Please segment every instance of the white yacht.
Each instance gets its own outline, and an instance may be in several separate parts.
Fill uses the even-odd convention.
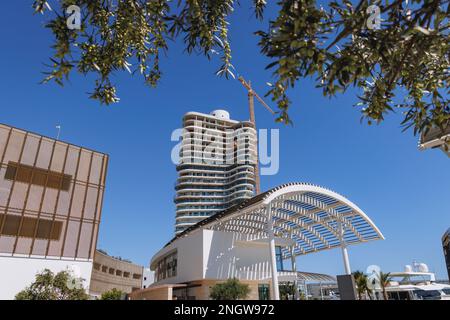
[[[440,283],[436,283],[435,274],[429,271],[427,265],[423,263],[414,263],[412,268],[410,265],[406,265],[404,272],[395,272],[391,273],[391,280],[389,284],[386,288],[387,295],[389,300],[450,300],[450,284]]]

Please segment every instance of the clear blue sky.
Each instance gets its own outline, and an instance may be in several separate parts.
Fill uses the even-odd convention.
[[[32,14],[31,1],[7,1],[2,5],[0,65],[0,122],[55,137],[57,123],[62,126],[61,139],[108,153],[110,160],[98,247],[146,266],[152,255],[173,236],[175,211],[173,201],[176,171],[169,154],[174,144],[170,139],[171,131],[180,126],[183,113],[190,111],[209,112],[217,108],[226,108],[234,119],[248,119],[246,92],[238,82],[215,77],[214,73],[220,61],[209,62],[201,56],[183,54],[182,43],[173,43],[167,57],[162,60],[163,79],[157,89],[147,88],[140,77],[131,78],[128,74],[118,74],[114,79],[119,86],[120,103],[106,107],[88,99],[87,93],[93,89],[93,79],[74,75],[64,89],[54,84],[39,85],[51,50],[51,33],[43,27],[43,16]],[[417,151],[417,139],[409,132],[401,133],[399,115],[390,115],[382,125],[370,126],[360,123],[360,112],[352,105],[356,102],[355,91],[329,101],[308,79],[300,82],[290,96],[293,102],[291,111],[294,127],[277,125],[263,107],[257,106],[257,123],[260,128],[280,128],[280,170],[277,175],[262,177],[262,190],[287,182],[300,181],[321,185],[344,195],[364,210],[382,230],[387,240],[349,247],[352,268],[364,270],[371,264],[378,264],[385,271],[397,271],[416,260],[427,263],[439,278],[447,278],[440,238],[450,224],[450,160],[439,150]],[[240,74],[252,80],[255,89],[262,94],[267,90],[266,82],[272,80],[270,72],[264,70],[267,60],[260,55],[256,37],[251,33],[262,25],[253,21],[248,1],[242,1],[242,8],[237,10],[231,22],[231,33],[234,63]],[[299,269],[334,274],[343,273],[343,267],[339,249],[297,258]]]

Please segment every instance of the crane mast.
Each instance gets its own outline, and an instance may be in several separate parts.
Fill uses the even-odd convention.
[[[253,125],[256,131],[257,130],[256,125],[255,113],[254,108],[254,98],[256,97],[259,102],[270,112],[275,115],[275,113],[251,87],[251,82],[245,80],[241,75],[238,79],[241,83],[248,91],[248,97],[249,109],[250,121]],[[260,178],[259,169],[258,146],[258,141],[255,146],[256,150],[255,175],[255,193],[260,195]]]

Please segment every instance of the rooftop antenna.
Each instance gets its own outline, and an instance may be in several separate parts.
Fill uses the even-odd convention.
[[[254,97],[272,114],[276,114],[264,101],[251,87],[251,81],[247,81],[241,76],[239,76],[238,79],[245,88],[247,89],[248,93],[249,112],[250,116],[250,121],[254,126],[256,131],[256,124],[254,106]],[[258,153],[258,149],[256,145],[256,153],[255,176],[255,188],[256,194],[260,194],[260,181],[259,168]]]
[[[57,139],[58,141],[60,136],[61,126],[60,125],[56,125],[57,133],[56,141]]]

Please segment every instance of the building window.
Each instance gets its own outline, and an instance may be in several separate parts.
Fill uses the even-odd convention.
[[[270,295],[269,286],[268,284],[258,284],[258,294],[259,300],[268,300],[270,299]]]
[[[94,263],[93,266],[95,270],[99,271],[101,266],[99,263]]]
[[[116,270],[116,276],[122,276],[122,271],[120,270]]]
[[[157,278],[157,282],[158,281],[168,278],[177,276],[177,252],[175,252],[165,257],[158,262],[155,274]]]
[[[128,272],[124,272],[123,275],[124,278],[129,278],[130,277],[130,273]]]
[[[133,279],[137,279],[135,280],[140,279],[141,279],[141,274],[138,274],[134,273],[133,275]]]
[[[5,174],[5,179],[10,180],[14,180],[19,182],[30,183],[35,185],[44,186],[50,188],[63,190],[68,191],[70,187],[70,184],[72,177],[71,175],[62,174],[57,172],[47,170],[13,162],[9,162]]]
[[[106,273],[108,271],[108,267],[106,266],[102,266],[102,272]]]
[[[59,240],[62,227],[62,222],[39,218],[26,217],[22,217],[17,215],[5,214],[0,214],[0,225],[4,224],[3,225],[3,229],[0,230],[2,235],[11,236],[16,236],[30,238],[36,238],[50,240]],[[22,225],[20,225],[22,220]]]
[[[277,269],[278,271],[282,271],[284,270],[283,265],[283,261],[281,248],[280,246],[276,246],[275,251],[276,257]]]

